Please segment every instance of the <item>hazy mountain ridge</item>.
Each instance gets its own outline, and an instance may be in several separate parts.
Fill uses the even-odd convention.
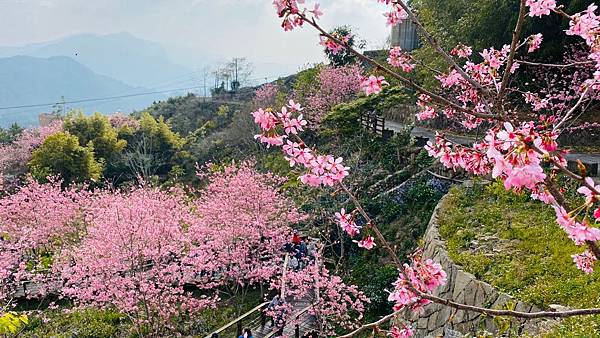
[[[138,38],[128,33],[117,33],[107,35],[85,34],[79,34],[43,43],[32,44],[20,47],[0,47],[0,56],[5,57],[22,55],[45,58],[56,56],[68,56],[97,73],[108,76],[126,83],[131,86],[137,86],[152,87],[191,72],[188,68],[172,62],[164,48],[155,43]]]
[[[58,102],[63,95],[66,101],[141,93],[148,89],[140,87],[133,87],[122,82],[109,77],[97,74],[83,65],[68,57],[58,56],[47,58],[39,58],[28,56],[14,56],[6,58],[0,58],[0,107],[27,105],[43,103]],[[152,102],[151,98],[145,97],[135,97],[124,100],[101,101],[67,105],[70,108],[80,108],[88,112],[96,110],[109,113],[118,110],[128,110],[142,108]],[[5,109],[0,110],[0,125],[5,126],[15,122],[26,126],[37,123],[37,117],[40,112],[47,112],[52,110],[51,106],[33,107]]]

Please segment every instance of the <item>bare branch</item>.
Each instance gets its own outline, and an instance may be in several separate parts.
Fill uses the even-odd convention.
[[[423,36],[427,41],[444,59],[450,65],[466,80],[474,87],[480,90],[485,94],[490,94],[490,92],[479,83],[476,81],[463,70],[448,53],[443,50],[440,45],[437,41],[425,28],[418,19],[411,9],[407,6],[405,2],[401,0],[396,0],[395,3],[401,6],[408,15],[410,20],[414,23],[421,32]]]
[[[494,119],[499,120],[499,118],[491,114],[479,113],[469,109],[467,109],[441,96],[430,91],[411,80],[393,71],[387,67],[372,59],[366,56],[344,43],[344,42],[328,33],[313,20],[308,19],[305,15],[299,14],[304,20],[320,32],[321,35],[324,36],[345,48],[363,61],[372,65],[377,69],[379,69],[398,80],[405,85],[431,97],[435,101],[441,104],[449,106],[454,109],[469,115],[485,119]]]
[[[517,63],[533,66],[548,67],[561,68],[565,68],[578,66],[591,65],[595,63],[594,61],[585,61],[573,62],[565,64],[554,64],[544,63],[534,62],[522,60],[516,60]]]
[[[512,36],[511,48],[509,54],[506,66],[497,98],[500,100],[503,98],[510,77],[511,71],[519,41],[523,24],[525,20],[525,13],[526,11],[525,0],[520,0],[520,7],[518,19],[514,30]]]

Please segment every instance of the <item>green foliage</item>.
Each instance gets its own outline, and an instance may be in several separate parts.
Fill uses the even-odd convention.
[[[380,111],[390,108],[400,103],[406,102],[407,98],[402,87],[386,87],[381,94],[361,97],[349,103],[340,104],[333,108],[331,112],[325,115],[322,120],[322,135],[331,135],[350,136],[357,132],[360,128],[359,121],[359,115],[373,110]]]
[[[352,270],[351,281],[353,284],[360,285],[360,288],[370,300],[370,303],[366,305],[365,313],[367,314],[366,321],[371,321],[392,312],[392,303],[387,300],[389,293],[385,290],[390,288],[390,286],[398,277],[398,269],[392,264],[379,265],[377,264],[373,265],[370,261],[359,258],[354,265]]]
[[[366,42],[355,35],[350,27],[351,26],[343,25],[335,28],[329,33],[337,38],[339,38],[350,35],[347,45],[356,49],[360,49],[365,48]],[[355,55],[351,52],[345,49],[342,50],[335,54],[331,51],[329,49],[325,48],[324,52],[327,57],[332,65],[336,67],[344,66],[350,64],[355,63],[357,59]]]
[[[189,94],[181,97],[173,97],[163,101],[155,103],[147,109],[148,113],[157,119],[162,116],[172,127],[173,131],[185,136],[193,132],[204,125],[209,121],[213,121],[217,130],[224,127],[231,122],[232,113],[241,107],[244,104],[235,104],[223,105],[214,102],[208,101],[193,94]]]
[[[67,132],[59,132],[48,137],[40,147],[33,152],[32,159],[29,163],[31,174],[38,180],[43,181],[49,176],[59,175],[66,183],[73,182],[82,182],[88,180],[97,180],[101,177],[102,171],[102,165],[95,160],[93,149],[88,147],[83,147],[80,145],[77,137]]]
[[[111,310],[103,310],[88,308],[89,309],[78,310],[67,313],[55,312],[49,312],[41,315],[48,318],[45,320],[40,316],[33,317],[30,323],[26,327],[22,335],[25,337],[44,337],[67,338],[75,337],[80,338],[108,338],[122,336],[122,333],[130,330],[130,324],[127,318],[123,315]]]
[[[471,273],[521,300],[544,308],[551,304],[559,304],[578,308],[599,307],[600,301],[597,296],[600,292],[600,271],[587,275],[576,269],[570,255],[581,252],[581,248],[575,246],[560,227],[556,224],[553,209],[539,202],[531,200],[527,195],[506,192],[500,182],[486,186],[476,185],[472,188],[454,188],[445,201],[440,212],[440,234],[446,239],[449,254],[455,262]],[[550,336],[572,337],[591,336],[600,328],[600,317],[594,316],[565,320]]]
[[[322,63],[314,66],[301,71],[296,74],[292,87],[293,92],[295,97],[298,101],[303,102],[305,98],[320,86],[319,77],[320,72],[323,67]],[[287,93],[280,91],[277,95],[281,94],[284,98],[280,100],[276,100],[277,104],[276,107],[282,106],[287,103]]]
[[[86,116],[81,112],[71,112],[64,121],[64,130],[77,137],[81,146],[93,148],[96,159],[108,163],[123,151],[127,144],[126,140],[119,139],[117,131],[110,123],[107,116],[97,113],[90,116]]]
[[[476,52],[485,48],[494,47],[498,49],[511,42],[511,35],[516,23],[519,10],[519,2],[510,0],[455,0],[451,1],[437,0],[412,0],[411,5],[419,14],[419,18],[426,28],[433,34],[447,51],[460,43],[472,46]],[[546,37],[553,37],[544,41],[544,51],[536,56],[545,59],[557,59],[561,57],[565,46],[575,40],[567,36],[563,32],[568,26],[567,21],[558,15],[551,15],[540,18],[528,18],[521,35],[525,37],[532,34],[541,33]],[[567,13],[571,14],[585,9],[594,0],[559,0],[557,5],[564,5]]]
[[[12,142],[22,133],[23,129],[24,128],[20,127],[17,123],[13,123],[10,127],[5,129],[0,127],[0,144],[7,144]]]
[[[17,333],[21,326],[28,324],[29,322],[27,315],[23,314],[19,314],[12,312],[8,312],[0,315],[0,335],[4,335],[8,336],[9,334],[13,334]]]

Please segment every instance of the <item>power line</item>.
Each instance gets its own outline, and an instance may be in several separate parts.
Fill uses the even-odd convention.
[[[115,99],[119,99],[140,96],[151,95],[156,94],[167,93],[173,91],[187,90],[194,89],[198,89],[207,87],[209,86],[197,86],[182,88],[177,88],[165,90],[140,93],[123,95],[111,96],[107,97],[82,99],[67,101],[45,103],[26,105],[12,106],[0,107],[0,110],[43,107],[56,105],[57,104],[72,104],[88,102],[101,101]],[[277,77],[263,77],[259,78],[248,79],[249,81],[262,79],[266,80],[270,78],[272,79]]]
[[[0,107],[0,110],[14,109],[25,108],[30,108],[50,106],[58,104],[70,104],[88,102],[109,100],[112,99],[118,99],[139,96],[143,96],[148,95],[165,93],[173,91],[187,90],[201,88],[204,86],[193,86],[195,87],[178,88],[160,91],[147,92],[141,93],[122,95],[106,97],[98,98],[91,98],[83,99],[68,101],[64,101],[48,103],[44,103],[27,105]]]

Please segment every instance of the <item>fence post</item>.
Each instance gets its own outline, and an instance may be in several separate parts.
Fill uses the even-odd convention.
[[[242,320],[239,320],[237,323],[237,337],[241,336],[242,334]]]
[[[266,324],[266,316],[265,312],[261,310],[261,316],[260,320],[261,324],[261,327],[264,327]]]
[[[300,331],[299,324],[296,324],[295,327],[295,338],[299,338],[300,336]]]

